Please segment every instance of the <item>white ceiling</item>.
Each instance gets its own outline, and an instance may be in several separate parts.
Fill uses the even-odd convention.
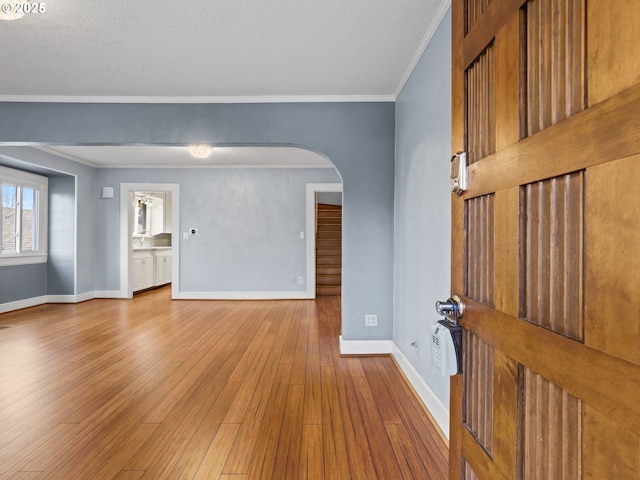
[[[393,101],[449,5],[451,0],[196,0],[178,2],[171,0],[138,1],[124,0],[95,1],[79,0],[54,0],[44,3],[47,11],[11,21],[0,20],[0,101],[161,101],[172,102],[343,100]]]
[[[333,168],[333,164],[324,157],[316,153],[301,148],[291,147],[215,147],[209,157],[205,159],[196,159],[188,153],[187,147],[175,146],[56,146],[54,147],[37,147],[41,150],[98,168],[169,168],[176,167],[180,168],[199,167],[262,167],[329,168]]]

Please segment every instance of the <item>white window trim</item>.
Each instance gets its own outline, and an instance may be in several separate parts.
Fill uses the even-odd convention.
[[[43,176],[25,172],[5,167],[0,166],[0,184],[9,183],[17,184],[23,187],[33,188],[38,190],[38,223],[37,227],[38,233],[38,250],[28,252],[0,254],[0,266],[23,265],[43,263],[47,263],[48,253],[48,178]],[[2,225],[0,222],[0,236],[2,233]]]

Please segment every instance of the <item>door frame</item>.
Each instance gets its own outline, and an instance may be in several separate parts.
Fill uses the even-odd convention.
[[[132,244],[134,207],[133,209],[134,191],[149,191],[170,193],[172,202],[171,210],[172,222],[171,244],[172,248],[172,270],[171,274],[172,284],[171,299],[176,298],[180,290],[179,281],[180,234],[179,201],[179,184],[159,183],[121,183],[120,188],[120,289],[119,298],[133,298],[131,265],[132,259]]]
[[[306,239],[307,281],[307,294],[308,298],[316,298],[316,241],[315,237],[316,219],[316,193],[331,192],[338,192],[343,193],[343,183],[308,183],[306,186]],[[344,211],[344,194],[343,196],[343,213]]]

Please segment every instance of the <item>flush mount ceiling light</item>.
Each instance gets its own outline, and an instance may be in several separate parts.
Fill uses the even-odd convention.
[[[14,0],[3,0],[1,5],[0,12],[0,20],[15,20],[19,19],[23,17],[25,13],[25,6],[28,12],[30,4],[26,1],[20,3]]]
[[[209,145],[205,144],[196,144],[188,146],[188,150],[191,155],[196,158],[202,159],[206,158],[211,154],[213,147]]]

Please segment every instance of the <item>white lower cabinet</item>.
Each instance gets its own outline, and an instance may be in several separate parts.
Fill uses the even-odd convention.
[[[154,258],[152,250],[141,250],[133,252],[132,263],[132,288],[133,292],[154,286]]]
[[[171,269],[172,259],[171,250],[155,250],[155,271],[154,286],[158,286],[167,284],[171,282]]]
[[[132,288],[133,292],[153,287],[171,283],[171,260],[172,254],[171,249],[139,249],[133,251],[132,260]]]

